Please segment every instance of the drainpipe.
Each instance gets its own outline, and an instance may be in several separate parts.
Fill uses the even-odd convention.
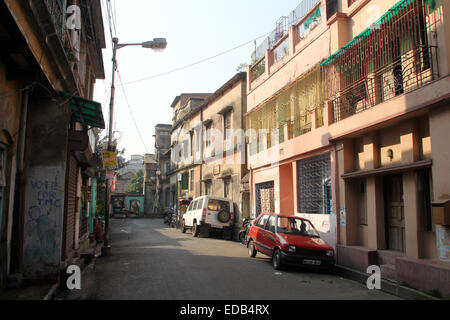
[[[22,272],[23,240],[24,209],[25,203],[26,171],[25,173],[26,163],[26,154],[28,149],[27,136],[29,136],[29,121],[28,117],[29,89],[22,92],[21,97],[20,116],[16,162],[16,172],[14,196],[14,208],[13,212],[19,213],[8,217],[7,244],[8,248],[7,257],[7,274],[16,274]]]

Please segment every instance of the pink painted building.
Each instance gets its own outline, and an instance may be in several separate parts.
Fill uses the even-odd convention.
[[[450,149],[448,141],[450,113],[449,100],[450,94],[449,69],[450,29],[444,25],[445,18],[450,16],[450,4],[446,1],[402,0],[301,1],[295,16],[298,20],[289,20],[289,29],[277,26],[275,39],[264,54],[257,50],[254,63],[248,70],[247,128],[256,130],[248,144],[252,215],[268,211],[309,217],[324,238],[337,249],[337,260],[339,264],[365,273],[369,265],[378,265],[384,278],[419,289],[432,290],[444,296],[450,295]]]

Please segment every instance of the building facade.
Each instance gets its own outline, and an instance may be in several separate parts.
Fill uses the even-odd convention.
[[[182,94],[175,99],[171,106],[174,115],[171,133],[171,170],[169,176],[171,188],[172,203],[178,204],[179,199],[195,198],[201,194],[200,173],[200,167],[201,161],[194,161],[193,153],[190,148],[194,133],[194,129],[201,123],[200,106],[211,94],[199,93],[201,94]]]
[[[1,22],[0,35],[5,44],[0,48],[0,115],[0,147],[2,167],[0,175],[0,238],[0,288],[4,288],[8,282],[20,285],[20,279],[58,279],[61,271],[82,253],[83,245],[88,242],[92,195],[90,189],[95,173],[92,155],[97,137],[95,133],[88,133],[91,128],[105,128],[100,105],[92,100],[95,79],[104,78],[103,60],[101,50],[105,45],[100,1],[67,1],[47,0],[43,1],[1,1],[0,6]],[[71,4],[81,24],[67,24],[67,10]]]
[[[229,198],[236,204],[235,213],[235,220],[237,225],[243,216],[249,216],[249,190],[242,190],[241,185],[243,178],[247,175],[245,137],[245,121],[247,80],[245,71],[237,74],[216,91],[200,100],[191,96],[185,107],[189,112],[175,124],[172,133],[172,142],[171,157],[174,170],[171,183],[176,183],[179,198],[194,198],[204,195],[212,195]]]
[[[172,125],[162,124],[158,124],[155,128],[155,147],[157,168],[156,175],[157,204],[159,209],[162,213],[174,207],[174,203],[171,189],[169,173],[171,166],[170,152],[171,142],[171,133]]]
[[[337,261],[341,265],[365,272],[370,265],[380,265],[382,277],[419,289],[438,290],[443,297],[450,294],[450,285],[448,206],[450,188],[449,147],[445,140],[449,133],[447,123],[450,117],[449,96],[449,28],[444,26],[445,19],[450,13],[450,5],[447,1],[397,0],[345,0],[331,1],[304,1],[296,10],[298,19],[249,69],[249,81],[247,125],[256,130],[265,129],[268,133],[259,134],[249,141],[249,159],[251,198],[254,216],[263,211],[288,213],[310,218],[322,234],[337,250]]]
[[[157,213],[156,196],[156,192],[157,188],[156,181],[157,166],[156,155],[152,154],[146,154],[144,157],[144,185],[143,189],[144,193],[144,200],[145,214],[148,216],[152,216]]]

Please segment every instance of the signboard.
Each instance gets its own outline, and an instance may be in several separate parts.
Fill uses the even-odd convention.
[[[450,260],[450,228],[446,227],[447,226],[436,225],[436,236],[438,244],[439,255],[441,261],[445,261],[449,262]]]
[[[103,164],[104,168],[111,169],[117,168],[117,159],[116,152],[112,151],[105,151],[107,150],[103,151]]]

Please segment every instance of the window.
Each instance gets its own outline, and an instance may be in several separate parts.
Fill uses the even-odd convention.
[[[265,215],[263,216],[259,219],[259,220],[256,225],[257,227],[264,228],[265,225],[269,217],[269,215]]]
[[[278,233],[287,234],[299,235],[307,237],[320,238],[319,234],[313,225],[309,221],[300,218],[292,217],[280,217],[278,222],[277,231]]]
[[[227,141],[228,141],[229,138],[231,133],[231,118],[232,112],[230,111],[226,113],[225,113],[223,117],[224,119],[224,140]]]
[[[429,232],[433,231],[432,215],[431,192],[431,187],[430,189],[431,181],[431,174],[430,170],[423,170],[418,172],[418,197],[419,209],[420,215],[422,219],[425,231]]]
[[[212,182],[210,181],[206,181],[205,184],[205,195],[210,195],[211,193],[212,186]]]
[[[204,199],[199,199],[197,203],[197,205],[195,209],[195,210],[199,210],[202,209],[203,205]]]
[[[194,138],[194,132],[192,132],[194,131],[190,132],[190,155],[193,156],[194,152],[194,141],[193,136]]]
[[[194,173],[193,169],[190,173],[190,191],[193,191],[194,189]]]
[[[188,190],[189,184],[189,173],[183,173],[182,175],[181,186],[181,190]]]
[[[227,198],[231,196],[231,179],[225,179],[224,182],[224,197]]]
[[[216,199],[209,199],[208,204],[208,210],[219,212],[219,211],[224,210],[227,212],[230,212],[230,203],[227,201],[220,200]]]
[[[329,153],[298,161],[298,189],[299,209],[301,213],[318,214],[322,214],[331,213],[331,163],[330,154]]]
[[[193,210],[194,206],[195,208],[196,202],[197,201],[192,201],[194,202],[191,202],[189,206],[187,211],[189,211]]]
[[[205,132],[205,144],[207,148],[211,143],[211,134],[212,124],[210,123],[206,125]]]
[[[270,217],[266,225],[265,229],[269,231],[270,232],[274,233],[275,231],[276,221],[276,217],[274,216],[270,216]]]

